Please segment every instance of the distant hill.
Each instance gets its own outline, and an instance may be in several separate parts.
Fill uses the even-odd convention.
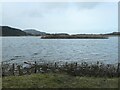
[[[60,33],[52,34],[44,32],[41,32],[34,29],[30,29],[24,30],[24,31],[20,29],[14,28],[7,26],[0,26],[0,36],[43,36],[43,39],[45,35],[46,36],[48,37],[49,34],[49,37],[53,36],[51,37],[55,36],[57,37],[58,36],[62,36],[62,39],[65,35],[65,37],[68,36],[66,37],[70,36],[69,34],[65,33]],[[102,35],[109,36],[120,36],[120,32],[111,32],[113,33],[99,34],[97,36],[99,35],[101,39],[101,36],[100,35],[104,36]],[[74,36],[81,37],[86,36],[90,37],[88,36],[92,37],[90,36],[94,36],[97,34],[90,34],[92,35],[84,34],[85,35],[81,34],[77,34],[79,35],[76,34],[75,36],[73,35],[72,34],[72,38],[73,36],[76,37]],[[68,37],[70,38],[71,38],[71,37]]]
[[[0,26],[0,33],[2,30],[2,36],[24,36],[29,35],[27,33],[19,29],[14,28],[7,26]],[[1,36],[1,35],[0,34],[0,36]]]
[[[28,29],[23,31],[29,34],[31,34],[35,36],[43,36],[47,34],[48,33],[38,31],[34,29]]]
[[[120,35],[120,32],[113,32],[112,33],[108,33],[105,35]]]

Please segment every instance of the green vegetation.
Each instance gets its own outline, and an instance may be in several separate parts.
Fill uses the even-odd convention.
[[[0,75],[0,90],[2,86],[2,77]]]
[[[32,68],[23,68],[22,65],[8,64],[3,64],[2,67],[3,84],[3,88],[117,88],[118,86],[119,68],[119,66],[120,64],[116,65],[109,64],[105,64],[98,62],[97,62],[93,64],[89,64],[85,62],[81,63],[67,63],[67,62],[61,65],[62,64],[56,63],[48,63],[40,64],[36,62],[30,67]]]
[[[29,75],[17,76],[13,76],[3,77],[3,88],[118,88],[118,78],[109,78],[101,77],[103,78],[88,77],[72,76],[69,75],[64,73],[60,74],[62,73],[47,73],[43,74],[33,74]]]
[[[7,76],[16,75],[14,76],[19,75],[17,76],[22,75],[28,74],[39,73],[66,73],[72,76],[80,76],[84,77],[82,76],[97,77],[110,77],[108,78],[118,77],[120,70],[119,72],[120,64],[116,65],[112,64],[105,64],[98,62],[97,62],[93,64],[91,62],[91,64],[86,62],[78,63],[77,62],[71,63],[65,62],[67,63],[61,64],[58,62],[59,63],[54,62],[56,63],[49,63],[39,64],[39,61],[38,63],[36,62],[32,65],[30,65],[32,66],[28,68],[26,67],[21,66],[23,65],[9,64],[2,64],[2,76]]]
[[[51,35],[47,35],[40,37],[43,39],[108,39],[108,36],[104,35],[96,34],[78,34],[74,35],[60,34],[49,34]]]

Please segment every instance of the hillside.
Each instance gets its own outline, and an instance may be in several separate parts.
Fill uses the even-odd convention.
[[[112,35],[117,36],[115,35],[120,36],[120,32],[111,32],[113,33],[108,33],[105,35]]]
[[[45,32],[41,32],[34,29],[28,29],[23,31],[29,34],[31,34],[35,36],[42,36],[47,34]]]
[[[0,26],[0,31],[2,31],[2,36],[24,36],[29,35],[27,33],[19,29],[14,28],[7,26]]]

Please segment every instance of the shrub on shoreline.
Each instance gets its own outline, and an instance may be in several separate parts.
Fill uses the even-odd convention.
[[[119,71],[120,65],[119,63],[117,66],[112,64],[105,64],[98,62],[97,62],[94,64],[89,64],[85,62],[79,63],[80,64],[76,63],[78,62],[70,63],[67,62],[61,65],[60,65],[56,63],[52,64],[48,63],[41,64],[37,64],[37,62],[33,63],[35,64],[31,64],[31,67],[27,68],[28,67],[23,67],[23,65],[7,64],[2,64],[2,76],[20,75],[23,75],[35,73],[52,73],[50,72],[57,73],[66,73],[73,76],[82,76],[97,77],[119,77],[120,69]]]

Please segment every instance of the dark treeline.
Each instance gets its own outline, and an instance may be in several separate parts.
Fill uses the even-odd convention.
[[[55,64],[50,63],[38,64],[37,63],[36,61],[35,63],[31,65],[32,66],[28,68],[26,67],[21,66],[23,65],[9,64],[2,64],[2,76],[18,75],[23,75],[35,73],[66,73],[73,76],[81,76],[96,77],[118,77],[120,73],[119,67],[120,69],[120,64],[117,65],[117,66],[110,64],[105,64],[98,62],[94,64],[89,64],[85,62],[81,63],[78,64],[77,62],[73,63],[67,63],[67,62],[61,65],[62,64],[54,63]]]

